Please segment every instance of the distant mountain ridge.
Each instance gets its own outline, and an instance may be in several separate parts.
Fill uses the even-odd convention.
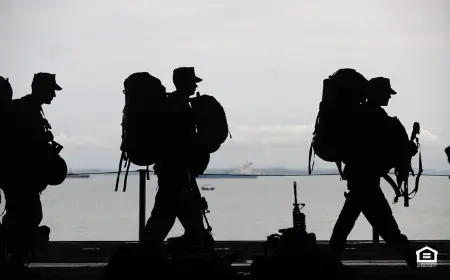
[[[277,167],[267,168],[253,168],[253,172],[256,174],[262,173],[266,175],[277,174],[299,174],[308,173],[308,169],[293,169]],[[71,173],[92,173],[113,172],[117,172],[117,169],[99,168],[70,168],[69,171]],[[238,173],[240,169],[238,168],[208,168],[205,173],[217,174],[221,174]],[[336,173],[338,170],[330,169],[317,169],[312,173]],[[136,170],[141,169],[137,167],[129,170]],[[121,172],[124,172],[123,168]]]
[[[279,167],[269,167],[265,168],[252,168],[253,174],[272,175],[308,175],[308,169],[295,169]],[[104,173],[117,172],[117,169],[95,168],[71,168],[69,172],[72,173]],[[208,168],[205,172],[205,174],[239,174],[240,170],[239,168]],[[449,170],[424,169],[423,174],[432,175],[439,175],[441,176],[450,175],[450,167]],[[313,170],[312,174],[339,174],[337,168],[318,168]],[[136,170],[141,168],[136,167],[130,170]],[[414,170],[415,174],[417,174],[418,170]],[[122,170],[123,173],[126,170]]]

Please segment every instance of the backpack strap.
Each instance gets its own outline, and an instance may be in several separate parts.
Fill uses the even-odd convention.
[[[117,176],[115,188],[115,192],[119,191],[118,190],[119,181],[122,168],[122,163],[125,159],[125,162],[124,167],[126,167],[125,180],[124,178],[123,192],[126,192],[127,184],[127,180],[129,172],[131,161],[127,159],[126,154],[125,152],[122,152],[121,158],[120,158],[118,174]],[[146,168],[146,174],[147,180],[150,180],[150,176],[149,165],[147,165]]]
[[[313,147],[313,143],[312,141],[310,147],[309,151],[309,155],[308,170],[309,175],[311,175],[314,167],[315,153]]]
[[[313,139],[312,139],[309,151],[309,155],[308,170],[309,175],[311,175],[314,167],[315,153],[314,148],[313,150],[314,137],[316,132],[316,128],[314,128],[313,135]],[[318,113],[316,118],[315,127],[317,126],[319,119],[319,113]],[[311,164],[311,160],[312,158],[312,162]]]
[[[125,158],[125,152],[122,152],[121,155],[119,162],[119,167],[117,177],[116,179],[115,192],[119,191],[118,190],[118,188],[120,176],[122,169],[122,164]]]
[[[421,152],[421,147],[418,141],[418,139],[416,139],[418,148],[419,150],[419,169],[417,175],[416,174],[415,186],[412,192],[407,195],[414,195],[410,198],[414,198],[417,193],[417,192],[419,188],[419,184],[420,176],[422,175],[423,171],[423,166]]]
[[[123,188],[123,192],[126,192],[127,184],[127,180],[129,172],[129,168],[130,168],[131,161],[127,159],[126,162],[126,171],[125,175]]]
[[[417,140],[417,144],[419,149],[419,169],[416,179],[416,185],[415,187],[418,191],[419,183],[419,179],[423,172],[423,166],[421,152],[421,146],[418,142]]]
[[[399,197],[403,196],[402,195],[402,192],[400,188],[391,177],[387,174],[386,173],[383,177],[383,179],[385,179],[393,189],[396,195],[394,199],[394,204],[398,202]]]
[[[404,207],[409,207],[409,200],[413,198],[414,198],[418,191],[419,185],[420,176],[422,175],[423,171],[423,166],[421,152],[421,147],[417,135],[420,134],[420,127],[418,123],[414,123],[414,126],[412,134],[412,135],[410,140],[413,144],[415,139],[417,147],[418,148],[419,156],[419,169],[416,177],[415,184],[413,191],[410,193],[408,189],[408,177],[409,173],[408,173],[406,178],[402,178],[404,181],[404,188],[403,195],[405,199]],[[410,161],[409,171],[412,175],[414,178],[414,171]],[[409,196],[412,195],[412,197]]]
[[[49,122],[46,117],[42,108],[43,107],[41,107],[40,111],[43,123],[44,129],[47,132],[51,130],[52,128]]]
[[[409,199],[410,201],[409,192],[409,182],[408,178],[410,176],[407,176],[407,178],[403,180],[404,189],[403,193],[404,199],[404,205],[405,207],[409,207]]]

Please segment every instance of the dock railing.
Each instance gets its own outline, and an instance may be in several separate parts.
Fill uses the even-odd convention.
[[[143,237],[144,227],[145,229],[146,215],[146,188],[147,174],[147,170],[143,169],[138,170],[139,174],[139,205],[138,203],[139,211],[139,219],[138,217],[139,225],[139,240],[141,241]],[[376,231],[372,227],[372,241],[374,244],[378,244],[380,240],[378,235]],[[337,174],[313,174],[316,176],[335,175],[339,175]],[[297,176],[295,175],[285,175],[288,176]],[[216,174],[222,176],[225,174]],[[210,175],[216,175],[214,174],[207,174]],[[313,176],[312,175],[307,176]],[[263,176],[265,175],[260,175]]]
[[[147,175],[149,171],[145,169],[139,169],[137,170],[130,170],[129,173],[139,173],[139,196],[138,211],[139,215],[138,219],[139,225],[139,240],[142,240],[144,230],[146,221],[146,187]],[[290,177],[323,176],[339,176],[339,173],[315,173],[311,174],[279,174],[275,175],[271,174],[258,174],[257,177]],[[117,172],[90,172],[88,173],[68,173],[74,175],[92,175],[113,174],[117,174]],[[380,244],[380,237],[373,227],[372,230],[372,244]],[[422,174],[421,176],[449,177],[449,175],[445,174]],[[232,176],[236,174],[212,174],[208,173],[205,175],[212,176],[225,176],[227,175]],[[238,175],[244,177],[247,175]]]

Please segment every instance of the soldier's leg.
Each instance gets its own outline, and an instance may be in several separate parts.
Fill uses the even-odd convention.
[[[190,192],[188,196],[186,196],[182,204],[182,206],[179,210],[178,217],[185,230],[185,237],[189,243],[197,244],[203,247],[208,248],[214,244],[214,240],[211,235],[207,230],[203,222],[203,219],[201,195],[196,182],[194,178],[191,182],[193,184]]]
[[[330,249],[333,260],[340,260],[344,251],[348,236],[352,230],[361,212],[359,197],[357,192],[351,190],[346,196],[346,200],[333,229],[332,235],[330,239]]]
[[[392,210],[381,188],[377,187],[378,188],[370,188],[370,193],[366,194],[371,196],[367,203],[363,204],[363,213],[369,222],[386,243],[401,253],[402,253],[409,266],[415,268],[417,265],[415,261],[415,252],[412,250],[411,245],[408,239],[401,231],[393,215]]]
[[[144,233],[143,242],[152,245],[160,245],[165,239],[174,225],[182,194],[180,186],[179,174],[163,174],[159,171],[158,178],[158,190],[155,199],[153,209],[144,229]]]
[[[42,220],[42,207],[39,193],[30,191],[22,191],[19,189],[10,189],[5,194],[7,203],[7,207],[3,222],[5,232],[7,241],[7,249],[11,256],[11,262],[18,265],[23,265],[30,254],[35,247],[36,239],[36,235],[39,225]]]
[[[201,194],[198,188],[195,178],[191,179],[191,190],[190,190],[183,200],[177,216],[185,229],[186,234],[194,235],[199,233],[204,230],[202,210],[201,207]]]

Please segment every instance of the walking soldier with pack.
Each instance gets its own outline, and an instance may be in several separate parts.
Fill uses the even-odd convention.
[[[207,211],[207,203],[201,195],[196,182],[196,177],[205,171],[210,159],[210,153],[217,151],[228,135],[228,128],[224,111],[218,102],[212,97],[204,95],[199,97],[192,98],[201,79],[196,76],[193,67],[183,67],[174,70],[173,77],[176,91],[168,94],[159,80],[146,72],[133,73],[124,81],[125,107],[123,111],[120,173],[123,159],[128,170],[130,163],[145,167],[152,165],[158,180],[158,187],[153,209],[144,229],[141,242],[137,244],[129,244],[124,246],[114,254],[102,274],[101,279],[108,280],[144,275],[151,278],[158,277],[163,273],[168,277],[191,277],[205,279],[231,279],[235,274],[230,266],[236,255],[218,258],[212,247],[214,243],[209,225],[205,230],[202,217]],[[162,245],[173,226],[177,217],[186,231],[182,237],[168,238],[168,250],[164,250]],[[193,253],[195,261],[185,262],[186,257],[190,259]]]
[[[27,259],[38,249],[48,242],[50,230],[47,226],[39,226],[42,219],[42,207],[39,195],[50,185],[60,185],[65,179],[67,175],[67,166],[65,162],[59,155],[63,147],[54,141],[50,126],[43,113],[42,104],[51,104],[56,92],[63,89],[56,83],[55,74],[45,73],[39,73],[34,75],[32,83],[32,93],[19,99],[13,100],[9,112],[9,120],[12,124],[8,126],[10,156],[9,164],[14,167],[24,164],[29,167],[24,175],[22,169],[10,168],[8,177],[16,183],[4,187],[6,202],[6,214],[3,219],[7,242],[7,249],[10,257],[12,272],[19,277],[30,272],[24,265]]]
[[[177,216],[185,230],[185,234],[168,240],[169,248],[179,252],[206,252],[211,251],[214,240],[211,234],[211,229],[206,219],[208,226],[205,230],[203,219],[207,210],[206,200],[202,198],[195,178],[205,171],[210,160],[210,153],[216,152],[228,136],[228,128],[225,113],[220,105],[212,96],[204,95],[191,98],[195,93],[198,83],[203,80],[196,76],[193,67],[181,67],[174,70],[172,79],[177,90],[167,95],[167,115],[165,123],[167,130],[163,146],[163,153],[156,163],[154,168],[157,175],[159,188],[155,200],[155,204],[145,230],[145,238],[154,242],[162,242],[168,234]],[[225,130],[225,135],[219,134]]]
[[[181,251],[193,249],[197,251],[210,251],[214,242],[209,225],[205,230],[203,219],[208,210],[206,200],[202,198],[196,182],[196,177],[205,171],[210,160],[210,154],[216,152],[228,136],[228,127],[224,110],[214,97],[207,95],[198,95],[192,99],[198,84],[203,80],[195,76],[194,67],[181,67],[174,70],[173,75],[173,81],[176,88],[175,92],[167,94],[160,81],[147,73],[133,73],[125,82],[125,90],[126,102],[123,118],[122,149],[121,165],[124,158],[128,167],[130,162],[140,166],[154,165],[154,171],[158,178],[158,189],[153,209],[145,227],[142,241],[144,245],[151,247],[161,245],[173,227],[177,216],[185,230],[185,235],[167,240],[170,246]]]
[[[331,137],[325,140],[319,137],[313,139],[320,143],[315,143],[314,148],[321,152],[324,159],[336,161],[340,168],[340,162],[346,163],[344,170],[339,169],[342,177],[346,180],[349,192],[345,194],[346,200],[342,210],[334,227],[330,242],[331,254],[338,264],[344,251],[346,240],[359,216],[362,212],[379,235],[391,246],[401,252],[410,267],[416,268],[415,255],[406,236],[401,233],[394,218],[390,207],[380,187],[380,177],[388,177],[387,173],[393,168],[404,177],[409,171],[411,158],[417,151],[417,147],[409,141],[406,131],[397,118],[390,118],[381,106],[387,106],[391,96],[396,93],[391,87],[388,79],[380,77],[374,78],[368,81],[360,74],[353,70],[342,69],[330,78],[328,85],[335,87],[328,89],[328,99],[323,101],[316,126],[316,135]],[[341,113],[340,117],[332,121],[346,121],[346,123],[339,123],[346,128],[332,128],[340,130],[345,135],[341,141],[334,142],[334,150],[332,145],[333,139],[331,130],[326,131],[326,121],[330,122],[336,112]],[[332,106],[341,105],[337,100],[343,100],[343,96],[351,97],[344,114]],[[393,186],[396,194],[400,193],[399,186]],[[328,154],[325,147],[331,148]],[[320,119],[323,115],[329,117]],[[325,103],[330,100],[334,102]],[[330,93],[334,94],[333,98]]]

